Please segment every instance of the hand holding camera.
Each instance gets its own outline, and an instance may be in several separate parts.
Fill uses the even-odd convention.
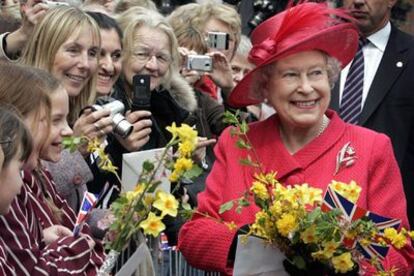
[[[149,135],[151,132],[152,121],[151,120],[151,100],[150,79],[150,75],[140,75],[138,74],[133,77],[133,95],[131,107],[131,112],[128,112],[126,116],[128,121],[133,127],[132,133],[128,136],[118,140],[124,148],[125,148],[129,151],[136,151],[138,150],[149,141]]]
[[[128,112],[127,113],[126,117],[129,123],[133,124],[133,130],[131,134],[127,137],[123,139],[118,139],[121,145],[130,152],[139,150],[143,146],[149,141],[151,130],[152,122],[150,118],[151,114],[149,111],[139,110],[140,111]]]
[[[224,54],[220,52],[213,52],[208,54],[208,55],[212,57],[213,65],[213,71],[208,73],[207,73],[212,79],[216,85],[223,89],[232,89],[233,87],[233,78],[232,74],[231,65]]]

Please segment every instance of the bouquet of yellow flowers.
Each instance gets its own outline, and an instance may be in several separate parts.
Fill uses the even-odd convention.
[[[169,175],[169,180],[177,184],[174,189],[178,189],[180,181],[184,178],[191,179],[198,176],[202,170],[192,160],[192,155],[196,148],[198,137],[197,131],[184,123],[179,127],[174,123],[166,129],[172,134],[172,138],[167,144],[156,162],[144,161],[134,191],[122,191],[117,199],[111,204],[109,217],[105,218],[106,223],[109,227],[104,240],[105,248],[110,250],[101,272],[109,273],[115,263],[120,252],[128,246],[131,240],[138,240],[137,236],[141,230],[146,235],[158,236],[166,228],[162,220],[167,215],[176,217],[180,210],[185,215],[192,211],[189,204],[179,202],[173,195],[174,191],[165,191],[160,188],[161,181],[157,176],[161,170],[163,176]],[[86,138],[71,138],[64,141],[66,148],[73,149],[86,143],[88,152],[93,153],[99,156],[98,166],[103,170],[114,173],[121,184],[117,170],[104,150],[104,146],[99,141]],[[175,155],[171,153],[171,148],[176,149]]]
[[[242,197],[223,204],[220,209],[219,214],[235,208],[238,213],[243,207],[248,206],[252,201],[261,209],[255,215],[255,220],[243,238],[246,243],[248,237],[255,236],[264,240],[267,245],[277,247],[286,257],[290,264],[292,271],[311,270],[320,275],[333,272],[338,273],[347,273],[351,271],[363,271],[363,262],[369,262],[377,271],[378,275],[393,275],[397,268],[385,272],[380,261],[386,256],[389,246],[399,249],[404,247],[409,237],[414,238],[414,233],[404,229],[398,231],[400,220],[390,219],[372,213],[360,208],[356,205],[361,189],[353,180],[349,183],[342,183],[333,180],[328,187],[324,197],[322,190],[310,187],[307,183],[287,187],[278,181],[276,172],[262,172],[260,163],[256,161],[248,154],[246,159],[240,161],[243,164],[257,167],[259,172],[255,174],[253,183],[250,188]],[[232,134],[238,136],[237,146],[255,154],[246,134],[249,128],[245,122],[240,123],[234,115],[226,114],[227,121],[236,125]]]

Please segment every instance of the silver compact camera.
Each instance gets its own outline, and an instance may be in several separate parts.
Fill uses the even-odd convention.
[[[210,56],[202,55],[188,55],[186,59],[186,69],[199,71],[210,72],[213,70],[213,64],[212,59]]]
[[[208,47],[211,48],[225,50],[229,49],[229,43],[230,37],[228,33],[220,32],[208,32],[208,37],[207,41],[208,43]]]
[[[49,8],[59,7],[64,6],[69,6],[69,4],[65,2],[58,2],[45,0],[45,1],[42,2],[45,3],[48,7]]]
[[[129,123],[126,119],[122,114],[123,113],[125,109],[124,104],[120,101],[112,99],[112,101],[105,103],[100,105],[99,103],[101,103],[105,101],[103,100],[99,100],[98,98],[97,104],[91,106],[94,111],[105,109],[109,109],[111,112],[112,121],[113,127],[113,132],[123,138],[124,138],[128,137],[131,133],[133,129],[133,125]]]

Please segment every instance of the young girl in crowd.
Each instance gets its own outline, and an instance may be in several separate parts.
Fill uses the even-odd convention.
[[[31,152],[31,137],[24,124],[11,109],[1,106],[0,109],[0,214],[2,215],[8,212],[12,202],[20,191],[23,184],[20,173],[24,162],[29,156]],[[12,268],[7,262],[6,244],[2,237],[0,237],[0,275],[11,275],[14,273]]]
[[[102,262],[103,249],[100,243],[93,240],[89,234],[88,226],[83,227],[80,237],[73,237],[72,232],[76,218],[73,211],[59,196],[56,192],[52,178],[41,166],[39,160],[41,158],[51,161],[59,160],[62,148],[61,143],[63,137],[72,134],[66,122],[66,117],[68,113],[68,97],[65,90],[56,79],[46,72],[41,70],[13,64],[0,64],[0,103],[13,105],[21,115],[33,138],[33,149],[28,161],[25,165],[24,176],[24,184],[21,193],[12,204],[9,214],[1,217],[0,222],[0,237],[7,242],[6,249],[9,254],[8,264],[13,266],[18,275],[94,275]]]

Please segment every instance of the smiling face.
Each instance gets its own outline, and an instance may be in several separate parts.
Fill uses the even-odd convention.
[[[99,48],[92,32],[89,28],[85,27],[77,31],[73,32],[71,36],[60,46],[56,54],[52,67],[52,74],[59,80],[65,88],[70,98],[71,97],[78,96],[81,91],[96,71],[97,69],[97,57]]]
[[[397,1],[395,0],[344,0],[343,3],[344,7],[350,11],[353,17],[357,20],[357,24],[361,31],[365,36],[369,36],[370,34],[374,33],[383,27],[390,20],[391,9]]]
[[[318,129],[323,115],[327,109],[330,101],[330,89],[327,71],[327,59],[325,55],[318,51],[307,51],[292,55],[277,61],[276,64],[269,68],[267,86],[265,90],[264,95],[275,109],[280,117],[280,121],[286,126],[292,128],[310,129],[314,128]]]
[[[23,183],[20,173],[21,169],[22,169],[23,163],[20,159],[21,153],[19,149],[10,161],[4,166],[2,162],[1,163],[0,177],[1,181],[0,186],[0,214],[6,214],[8,211],[11,203],[17,194],[19,194]],[[3,151],[0,152],[3,154]]]
[[[98,74],[97,83],[97,93],[101,96],[108,95],[111,91],[113,86],[117,80],[121,72],[122,62],[121,58],[122,54],[121,40],[118,34],[115,29],[105,30],[107,29],[100,29],[101,37],[101,49],[100,53]]]
[[[30,156],[25,165],[25,169],[32,170],[38,166],[39,159],[41,150],[44,145],[47,138],[48,130],[48,120],[46,112],[46,108],[40,106],[39,111],[33,111],[24,118],[24,122],[26,126],[29,130],[32,137],[33,145],[33,149]]]
[[[52,93],[50,97],[51,101],[51,124],[48,138],[40,154],[40,158],[47,161],[57,162],[61,159],[62,145],[62,141],[64,137],[72,136],[72,131],[67,122],[67,118],[69,111],[69,99],[65,89],[63,87],[59,87],[57,90]]]
[[[133,77],[136,74],[150,75],[151,79],[150,86],[151,90],[158,88],[162,83],[163,78],[168,71],[171,60],[170,42],[169,38],[165,32],[159,29],[142,26],[136,30],[133,48],[126,51],[130,51],[129,55],[124,61],[122,70],[126,80],[130,88],[132,87]]]

